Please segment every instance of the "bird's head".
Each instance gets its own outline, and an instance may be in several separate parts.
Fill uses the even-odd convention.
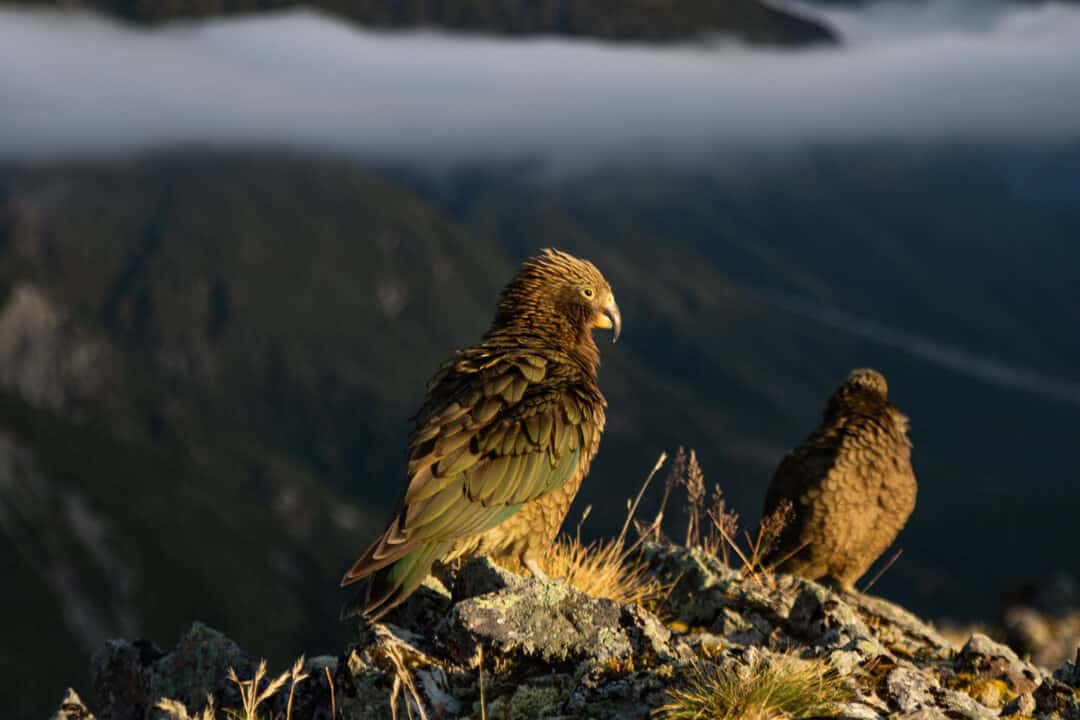
[[[860,368],[851,371],[843,383],[836,389],[827,402],[825,413],[826,418],[849,414],[853,412],[871,411],[876,408],[880,408],[887,403],[888,387],[885,377],[878,371],[866,368]]]
[[[854,392],[869,393],[879,396],[882,400],[887,399],[888,387],[885,377],[878,371],[867,368],[857,368],[849,373],[843,386]]]
[[[571,343],[592,344],[591,331],[596,328],[612,330],[614,343],[621,333],[621,315],[610,285],[599,270],[590,262],[555,249],[545,249],[538,255],[525,260],[513,280],[503,291],[492,330],[509,329],[519,332],[547,333]]]

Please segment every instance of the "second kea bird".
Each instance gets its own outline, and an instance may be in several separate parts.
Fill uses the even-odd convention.
[[[793,511],[765,560],[766,566],[777,564],[777,570],[815,580],[824,580],[847,592],[893,542],[915,507],[917,485],[911,462],[908,419],[888,401],[888,387],[883,375],[872,369],[856,369],[829,398],[819,427],[781,461],[768,488],[762,517],[775,513],[785,501],[790,502]]]
[[[415,592],[436,562],[484,554],[501,563],[525,566],[535,577],[545,577],[537,560],[552,544],[598,448],[605,423],[606,402],[598,386],[599,351],[592,334],[595,328],[612,329],[614,341],[621,331],[621,316],[609,283],[592,263],[550,248],[524,262],[500,296],[494,321],[479,344],[461,351],[442,366],[429,383],[410,438],[403,494],[388,526],[342,578],[342,586],[369,577],[362,614],[375,621]]]

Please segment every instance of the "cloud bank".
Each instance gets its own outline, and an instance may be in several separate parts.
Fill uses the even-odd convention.
[[[180,143],[271,144],[393,158],[459,160],[545,154],[567,158],[625,156],[652,151],[689,157],[713,148],[886,140],[969,140],[1074,141],[1080,136],[1080,7],[1054,4],[983,14],[977,22],[898,23],[895,9],[830,14],[829,19],[851,40],[845,47],[796,51],[760,50],[723,42],[675,47],[635,47],[555,39],[510,40],[451,36],[427,32],[387,35],[365,31],[309,11],[143,29],[122,26],[96,16],[4,9],[0,20],[0,159],[31,159],[128,152]]]

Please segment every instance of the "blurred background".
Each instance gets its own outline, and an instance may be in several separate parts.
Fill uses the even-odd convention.
[[[86,684],[88,656],[110,636],[143,637],[168,645],[196,618],[277,663],[341,648],[339,576],[379,529],[400,487],[408,423],[438,362],[479,338],[516,263],[545,245],[591,258],[613,283],[626,322],[622,341],[603,348],[602,386],[610,402],[608,433],[570,521],[592,504],[585,534],[603,537],[621,524],[626,502],[662,450],[695,447],[706,475],[753,526],[775,463],[816,425],[826,398],[852,367],[873,366],[888,376],[893,401],[911,417],[919,504],[898,544],[905,552],[873,590],[929,618],[992,619],[1006,593],[1079,575],[1080,437],[1080,4],[962,0],[782,4],[743,0],[398,0],[294,6],[286,0],[107,1],[0,4],[0,575],[5,578],[0,673],[16,717],[40,717],[68,684]]]

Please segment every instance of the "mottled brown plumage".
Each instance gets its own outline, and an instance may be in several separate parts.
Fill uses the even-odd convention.
[[[410,440],[405,490],[388,528],[343,577],[342,586],[370,576],[363,614],[374,620],[404,600],[419,586],[435,561],[483,554],[511,564],[520,563],[540,576],[537,558],[553,541],[598,448],[605,421],[605,402],[597,383],[599,352],[592,335],[593,328],[612,328],[617,339],[622,321],[609,284],[591,263],[552,249],[526,261],[500,297],[496,316],[483,341],[444,364],[430,382]]]
[[[888,402],[886,378],[872,369],[855,369],[829,399],[820,427],[785,457],[777,469],[767,491],[764,514],[774,513],[784,500],[792,503],[793,513],[765,564],[779,563],[778,570],[812,579],[824,579],[848,591],[893,541],[914,509],[917,487],[911,464],[907,418]]]

